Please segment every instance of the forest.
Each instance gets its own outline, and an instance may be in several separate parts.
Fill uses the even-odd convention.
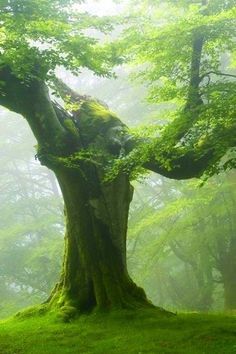
[[[58,354],[62,353],[139,354],[147,353],[214,354],[236,353],[236,104],[236,0],[0,0],[0,295],[0,354]]]

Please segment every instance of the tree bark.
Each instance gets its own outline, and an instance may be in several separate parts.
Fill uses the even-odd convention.
[[[54,290],[49,300],[49,304],[61,308],[64,312],[90,311],[94,309],[132,308],[152,305],[148,301],[143,290],[135,285],[128,274],[126,260],[126,240],[129,205],[132,199],[133,189],[125,175],[121,175],[112,182],[104,185],[102,181],[102,174],[97,167],[90,164],[82,164],[81,170],[73,170],[65,168],[61,168],[55,171],[63,194],[65,205],[66,225],[65,248],[63,267],[60,281]]]

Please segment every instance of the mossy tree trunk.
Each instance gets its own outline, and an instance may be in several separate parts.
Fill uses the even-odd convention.
[[[89,311],[95,308],[103,309],[122,308],[129,308],[152,305],[147,301],[144,291],[136,286],[128,274],[126,262],[126,240],[129,205],[132,199],[133,189],[126,175],[121,175],[108,184],[104,184],[99,169],[91,164],[83,163],[80,170],[75,170],[68,168],[57,169],[56,173],[64,197],[66,221],[65,252],[62,272],[60,281],[49,299],[50,304],[67,309],[76,309],[80,311]]]
[[[26,86],[6,68],[2,72],[2,77],[5,81],[5,94],[1,98],[1,104],[15,112],[22,114],[27,120],[38,142],[38,152],[37,156],[41,163],[54,171],[60,185],[64,200],[65,207],[66,225],[65,246],[63,266],[60,280],[54,289],[48,301],[49,307],[56,307],[77,313],[97,309],[130,308],[144,306],[152,306],[146,297],[144,291],[135,284],[128,275],[126,260],[126,242],[129,207],[132,198],[133,190],[130,184],[128,175],[120,173],[116,178],[108,183],[104,183],[104,176],[106,165],[109,159],[117,158],[124,147],[123,137],[127,129],[122,122],[102,104],[94,100],[83,98],[80,102],[80,96],[76,95],[75,99],[79,104],[79,108],[73,117],[50,99],[45,83],[37,80]],[[88,157],[76,159],[71,164],[71,159],[82,152]],[[89,157],[85,154],[90,150]]]

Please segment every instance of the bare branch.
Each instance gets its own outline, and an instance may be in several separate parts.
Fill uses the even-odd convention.
[[[222,76],[236,78],[236,75],[227,73],[224,73],[216,71],[210,71],[206,73],[201,76],[201,81],[206,77],[210,75],[211,74],[217,75],[218,76]]]

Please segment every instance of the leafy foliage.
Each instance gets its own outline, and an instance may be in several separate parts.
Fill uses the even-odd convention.
[[[72,0],[66,1],[58,0],[48,1],[42,0],[1,1],[0,6],[1,25],[0,38],[1,64],[9,65],[15,74],[22,79],[26,80],[33,76],[48,79],[55,74],[55,69],[59,66],[63,66],[75,74],[79,73],[82,67],[88,68],[99,75],[108,75],[111,67],[115,61],[115,56],[103,45],[99,45],[96,36],[93,37],[87,33],[95,29],[104,33],[111,30],[111,24],[109,19],[99,18],[80,11],[80,4],[84,1]]]
[[[175,147],[181,148],[180,154],[185,154],[190,150],[195,149],[203,151],[214,149],[214,157],[206,174],[208,176],[221,170],[231,168],[234,160],[219,162],[222,156],[228,148],[236,146],[232,131],[235,127],[235,95],[236,83],[235,66],[233,61],[235,50],[235,24],[236,12],[235,1],[135,1],[131,13],[127,27],[119,44],[125,54],[128,61],[135,66],[132,76],[147,86],[148,90],[148,99],[150,103],[172,102],[176,111],[172,117],[172,121],[164,131],[157,145],[161,155],[165,156],[171,151],[175,156],[177,152]]]

